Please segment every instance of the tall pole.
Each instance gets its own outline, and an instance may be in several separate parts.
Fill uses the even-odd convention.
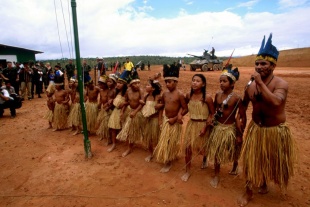
[[[88,133],[87,126],[85,109],[84,104],[84,98],[83,79],[83,74],[81,69],[80,52],[79,45],[78,28],[77,23],[76,6],[76,2],[77,1],[73,0],[71,2],[72,11],[73,27],[74,33],[75,49],[77,65],[78,85],[78,87],[80,95],[80,102],[82,117],[83,128],[84,142],[85,157],[87,158],[91,158],[92,157],[90,140],[88,138]]]

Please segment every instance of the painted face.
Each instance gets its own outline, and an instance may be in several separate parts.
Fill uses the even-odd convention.
[[[272,65],[269,61],[263,60],[259,60],[255,61],[255,68],[256,72],[258,72],[261,76],[263,78],[267,77],[272,73],[274,69],[274,65]]]
[[[231,84],[226,75],[221,75],[220,78],[220,86],[221,90],[225,91],[232,88],[234,85],[234,83]]]
[[[199,76],[194,76],[192,79],[192,81],[191,86],[193,90],[198,90],[202,88],[204,85],[205,87],[205,85],[202,80]]]
[[[140,86],[140,82],[135,82],[131,84],[132,89],[135,90],[139,90]]]
[[[177,85],[177,81],[173,80],[169,79],[171,80],[165,80],[166,86],[169,91],[173,91],[176,87]]]

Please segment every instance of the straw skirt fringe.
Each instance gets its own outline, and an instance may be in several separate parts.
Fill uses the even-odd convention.
[[[217,159],[217,163],[223,164],[234,161],[235,150],[236,134],[236,129],[235,124],[230,124],[230,125],[218,123],[218,125],[214,126],[207,143],[207,157],[208,157],[212,159]]]
[[[177,123],[170,125],[168,122],[168,118],[166,117],[165,116],[163,125],[158,144],[155,149],[154,152],[155,157],[157,161],[161,163],[165,163],[165,164],[176,159],[177,159],[178,156],[180,152],[180,148],[179,144],[181,139],[182,133],[182,125]]]
[[[158,117],[147,117],[149,118],[144,118],[144,135],[142,141],[143,144],[148,147],[151,146],[155,146],[157,145],[160,134],[160,127],[158,121]]]
[[[247,134],[242,148],[243,164],[243,171],[247,180],[256,186],[261,186],[265,180],[267,183],[271,180],[282,188],[286,188],[290,177],[294,175],[294,162],[296,161],[295,146],[290,130],[286,123],[281,124],[273,127],[261,127],[252,121],[251,122],[248,127]]]
[[[80,103],[75,103],[71,105],[71,109],[68,117],[68,125],[69,127],[76,126],[80,126],[82,123],[82,119]]]
[[[62,104],[58,104],[56,101],[55,106],[53,120],[53,127],[57,129],[63,129],[67,128],[67,124],[68,112],[68,106]]]
[[[53,121],[53,111],[52,110],[48,110],[44,117],[44,118],[48,120],[48,122],[52,123]]]
[[[111,110],[107,111],[103,109],[102,108],[98,115],[97,120],[97,124],[98,128],[96,132],[96,134],[100,136],[108,139],[109,137],[109,131],[108,124],[111,113]]]
[[[116,138],[121,141],[129,141],[129,143],[134,143],[138,141],[140,141],[143,136],[142,129],[142,114],[140,110],[135,116],[136,117],[130,118],[130,116],[129,115],[126,119],[124,126]],[[132,111],[133,111],[133,109],[129,109]]]
[[[212,128],[208,127],[206,132],[205,135],[201,136],[199,136],[201,130],[205,127],[206,123],[207,122],[204,122],[189,120],[186,127],[185,131],[184,140],[184,144],[186,148],[190,146],[191,146],[192,151],[195,150],[199,151],[202,150],[204,151],[206,148],[207,141],[209,137],[211,129]]]
[[[98,104],[93,102],[86,102],[85,106],[86,118],[87,126],[87,130],[92,133],[96,131],[96,123],[98,112]]]

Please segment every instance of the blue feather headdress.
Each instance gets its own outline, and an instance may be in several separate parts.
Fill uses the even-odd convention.
[[[256,60],[266,60],[271,62],[275,64],[276,64],[278,59],[279,53],[279,52],[276,47],[272,45],[272,33],[271,33],[265,45],[265,35],[262,42],[261,47],[257,55]]]
[[[235,69],[227,68],[229,69],[224,69],[221,74],[222,75],[224,75],[230,77],[235,83],[239,78],[240,74],[237,67]]]

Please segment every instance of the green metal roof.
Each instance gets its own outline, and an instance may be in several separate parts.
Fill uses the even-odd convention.
[[[0,49],[3,48],[8,48],[17,49],[25,51],[31,52],[35,54],[43,53],[44,52],[33,50],[32,50],[24,48],[12,46],[8,45],[0,44]]]

